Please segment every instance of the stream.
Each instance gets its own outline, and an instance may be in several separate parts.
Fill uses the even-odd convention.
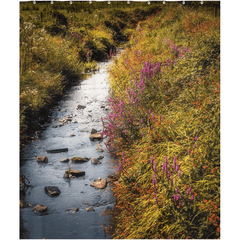
[[[41,130],[35,132],[31,142],[25,145],[20,155],[21,161],[20,172],[29,180],[32,187],[28,187],[25,193],[21,198],[24,206],[20,211],[20,238],[25,239],[97,239],[112,238],[102,226],[110,226],[110,215],[100,215],[104,210],[110,209],[114,206],[115,200],[111,192],[109,184],[103,189],[98,189],[89,185],[99,178],[103,178],[108,179],[108,174],[114,174],[111,158],[108,153],[103,142],[90,140],[91,130],[95,129],[99,132],[103,130],[101,118],[107,116],[108,110],[107,102],[109,87],[107,81],[107,69],[111,61],[99,63],[100,70],[94,74],[85,74],[84,80],[80,80],[67,91],[64,96],[52,110],[48,121],[43,125]],[[65,171],[68,170],[68,163],[59,162],[62,158],[67,158],[71,159],[73,157],[83,157],[92,158],[88,161],[83,163],[75,163],[69,162],[73,169],[84,171],[85,175],[82,177],[70,178],[63,178]],[[57,186],[61,193],[57,196],[52,197],[46,194],[45,189],[46,186]],[[47,206],[47,210],[42,212],[33,211],[33,208],[37,205]],[[95,165],[91,163],[91,159],[99,157],[101,155],[105,156],[101,160],[101,164]],[[57,153],[49,153],[45,150],[62,149],[66,149],[67,147],[69,151]],[[44,163],[37,162],[37,156],[44,156],[48,158],[48,162]],[[96,151],[99,143],[102,145],[103,152]],[[70,116],[71,120],[63,124],[63,120]],[[93,207],[95,211],[85,211],[89,207]],[[79,104],[87,107],[83,109],[77,108]],[[78,208],[79,210],[75,212],[71,208]]]

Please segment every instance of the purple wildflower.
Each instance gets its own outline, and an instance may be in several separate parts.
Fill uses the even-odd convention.
[[[187,151],[189,155],[191,151],[189,150],[187,150]]]
[[[157,172],[156,163],[154,165],[154,171]]]
[[[156,182],[156,180],[157,179],[153,178],[152,181],[153,186],[155,186]]]
[[[195,137],[195,141],[199,140],[198,139],[198,137]]]
[[[155,163],[154,162],[154,159],[152,155],[151,160],[151,164]]]
[[[181,170],[179,170],[178,175],[179,178],[181,175]]]
[[[176,171],[180,170],[179,169],[179,165],[177,163],[176,167]]]
[[[187,195],[190,194],[191,190],[191,186],[187,191]]]
[[[178,201],[181,197],[180,194],[176,194],[175,196],[174,194],[174,201]]]
[[[194,200],[194,195],[192,195],[191,198],[191,200]]]

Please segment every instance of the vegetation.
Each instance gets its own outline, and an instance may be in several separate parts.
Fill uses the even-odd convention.
[[[113,184],[113,190],[117,200],[116,206],[112,212],[115,223],[113,233],[114,238],[136,239],[189,238],[220,238],[220,20],[216,10],[203,8],[196,9],[172,3],[160,12],[149,19],[141,21],[132,33],[126,48],[120,58],[116,58],[110,71],[111,96],[109,100],[111,111],[107,118],[102,120],[105,127],[103,134],[109,137],[106,146],[118,162],[117,173],[119,180]]]
[[[97,66],[97,61],[111,57],[115,52],[119,40],[126,40],[124,33],[135,27],[139,20],[144,19],[160,10],[160,8],[152,7],[146,7],[145,10],[141,10],[144,15],[139,14],[135,16],[131,8],[125,9],[120,9],[121,4],[117,5],[112,4],[111,9],[106,2],[90,4],[81,2],[70,4],[67,2],[55,2],[52,4],[49,2],[38,2],[34,4],[31,2],[21,2],[20,5],[20,134],[21,145],[23,144],[28,134],[34,125],[33,122],[40,116],[46,115],[49,108],[62,94],[64,90],[71,82],[81,78],[82,74],[86,72],[93,71]]]

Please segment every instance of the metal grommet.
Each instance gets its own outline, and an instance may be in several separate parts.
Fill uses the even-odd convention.
[[[148,1],[148,4],[150,4],[150,1]]]
[[[183,1],[182,4],[185,4],[185,1]]]
[[[165,4],[165,1],[163,1],[163,4]]]

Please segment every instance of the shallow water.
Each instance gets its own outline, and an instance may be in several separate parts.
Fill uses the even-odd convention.
[[[109,87],[107,81],[107,74],[106,70],[110,62],[99,63],[100,71],[89,75],[86,80],[80,81],[69,89],[65,96],[51,112],[49,122],[45,124],[44,129],[35,133],[34,140],[26,145],[21,152],[21,159],[23,163],[20,169],[22,174],[28,179],[33,187],[28,188],[26,195],[22,197],[25,206],[20,212],[20,237],[34,239],[97,239],[112,238],[105,231],[102,225],[109,225],[109,216],[100,214],[103,210],[114,206],[114,197],[112,196],[109,183],[105,189],[97,189],[89,185],[98,178],[105,178],[114,172],[111,166],[111,158],[108,154],[102,141],[101,145],[104,149],[104,153],[96,151],[99,141],[93,142],[89,139],[90,133],[92,128],[102,131],[102,125],[101,118],[107,115],[107,103]],[[63,163],[59,160],[63,158],[82,157],[96,158],[101,155],[105,157],[101,160],[102,164],[96,165],[91,164],[91,160],[84,163],[70,163],[73,169],[85,171],[85,176],[81,178],[73,178],[69,180],[64,179],[63,176],[68,167],[68,163]],[[51,197],[46,194],[44,190],[45,186],[57,186],[61,192],[59,196],[55,197]],[[42,213],[34,212],[33,209],[37,204],[47,206],[48,210]],[[61,119],[72,114],[72,122],[63,126],[59,126]],[[57,149],[68,148],[68,152],[56,153],[47,153],[46,150]],[[48,163],[38,163],[36,159],[39,155],[48,157]],[[74,207],[80,208],[78,212],[72,214],[69,210]],[[81,110],[77,110],[78,103],[87,107]],[[93,206],[95,211],[87,212],[85,208]],[[53,125],[57,125],[57,128],[52,128]],[[101,106],[106,106],[106,108],[101,108]],[[76,135],[71,138],[71,134]],[[29,202],[32,206],[27,206]]]

